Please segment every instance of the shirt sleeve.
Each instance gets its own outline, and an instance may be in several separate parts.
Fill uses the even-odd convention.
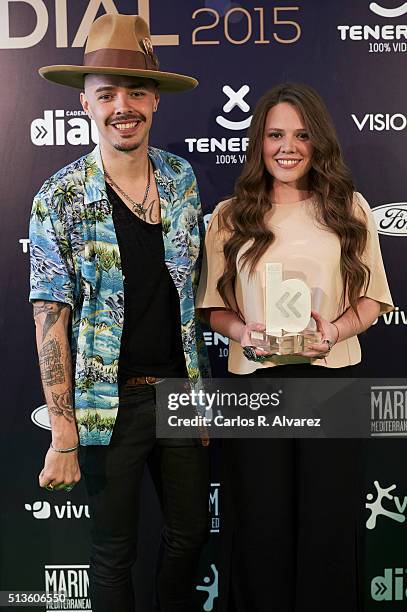
[[[196,308],[209,308],[214,307],[227,308],[217,289],[217,284],[225,269],[225,260],[223,252],[223,247],[226,239],[225,232],[219,230],[219,207],[222,205],[218,205],[213,212],[206,231],[204,253],[200,281],[197,294]]]
[[[29,230],[30,246],[30,288],[29,301],[42,300],[66,303],[74,308],[74,290],[75,284],[70,243],[66,227],[58,214],[50,193],[51,190],[43,187],[34,199],[31,213]]]
[[[373,215],[369,205],[363,196],[359,192],[355,196],[356,202],[366,215],[366,221],[368,233],[367,242],[363,259],[370,271],[370,278],[369,283],[363,295],[380,303],[380,314],[388,312],[394,309],[393,302],[388,284],[380,247],[379,237]]]
[[[197,230],[191,238],[196,246],[197,252],[198,253],[191,272],[194,292],[195,296],[202,264],[204,239],[205,234],[202,208],[199,190],[196,177],[192,168],[188,163],[189,170],[188,174],[190,181],[189,191],[191,192],[189,199],[193,206],[196,212],[197,224]]]

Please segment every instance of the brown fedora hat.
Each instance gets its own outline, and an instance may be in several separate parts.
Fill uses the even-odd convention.
[[[132,76],[152,79],[158,84],[160,91],[176,92],[189,90],[197,87],[198,81],[191,77],[174,73],[159,71],[158,62],[154,53],[148,25],[140,16],[134,15],[105,14],[94,21],[89,32],[82,66],[64,65],[53,65],[40,68],[39,73],[43,78],[56,83],[80,89],[84,89],[84,78],[86,74],[98,74]]]

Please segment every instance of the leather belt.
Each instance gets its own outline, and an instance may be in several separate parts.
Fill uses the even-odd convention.
[[[128,385],[154,385],[163,380],[163,378],[161,378],[153,376],[135,376],[127,379],[125,384]]]

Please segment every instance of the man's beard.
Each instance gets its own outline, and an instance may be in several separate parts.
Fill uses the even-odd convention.
[[[140,147],[141,143],[139,142],[137,143],[133,143],[128,145],[116,143],[113,145],[116,150],[122,152],[130,152],[136,150]]]

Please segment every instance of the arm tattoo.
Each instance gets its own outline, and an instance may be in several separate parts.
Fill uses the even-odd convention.
[[[48,406],[49,411],[51,415],[58,416],[62,416],[71,423],[75,419],[72,398],[72,394],[70,390],[68,390],[60,394],[52,393],[53,405]]]
[[[42,339],[44,340],[49,330],[58,320],[61,314],[62,310],[68,308],[68,305],[64,303],[50,302],[39,302],[34,304],[34,319],[41,313],[46,313],[43,328],[43,334]]]
[[[39,354],[39,362],[42,380],[45,386],[51,386],[64,383],[65,381],[65,375],[62,360],[61,349],[59,343],[55,338],[44,343]]]

